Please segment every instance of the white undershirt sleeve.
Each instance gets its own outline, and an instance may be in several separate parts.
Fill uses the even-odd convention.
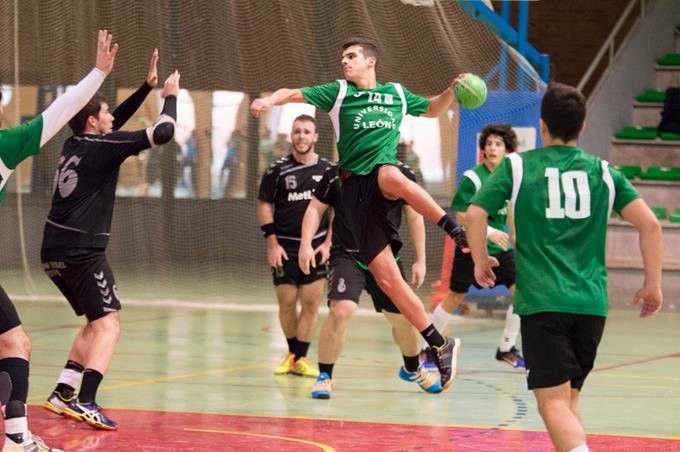
[[[97,91],[106,77],[105,73],[95,67],[90,73],[81,80],[78,84],[56,99],[52,103],[42,114],[43,120],[43,124],[40,144],[40,148],[55,135],[67,124],[69,120],[87,104]]]

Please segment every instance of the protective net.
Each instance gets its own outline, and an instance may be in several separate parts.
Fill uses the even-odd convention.
[[[455,1],[377,0],[184,1],[174,0],[140,2],[132,0],[64,1],[17,0],[0,2],[0,80],[3,84],[5,110],[4,127],[14,125],[39,113],[58,95],[81,78],[93,67],[96,32],[99,28],[110,30],[121,47],[115,67],[101,90],[114,107],[144,82],[152,49],[158,46],[160,81],[177,67],[182,75],[176,141],[126,160],[121,170],[108,255],[123,299],[150,299],[226,303],[272,299],[271,277],[256,217],[256,192],[265,166],[289,150],[289,133],[293,117],[315,109],[299,104],[276,108],[258,121],[248,115],[250,100],[279,88],[312,85],[340,78],[340,46],[350,35],[373,38],[381,52],[378,68],[379,81],[398,81],[415,93],[428,96],[440,93],[459,72],[472,72],[484,77],[490,90],[488,103],[476,110],[453,108],[439,119],[408,118],[402,128],[401,158],[418,170],[426,188],[447,207],[457,185],[457,176],[477,161],[476,133],[487,123],[505,121],[522,128],[522,147],[537,145],[538,92],[543,86],[533,69],[484,25],[470,18]],[[65,130],[46,145],[36,157],[24,162],[12,177],[0,219],[0,282],[13,297],[59,295],[40,267],[42,229],[50,204],[53,177],[62,143],[71,133]],[[440,278],[444,236],[436,227],[428,225],[428,282]],[[141,129],[156,118],[161,101],[155,92],[123,129]],[[319,111],[319,154],[332,158],[335,154],[331,125],[325,113]],[[407,269],[413,254],[408,243],[403,254]]]

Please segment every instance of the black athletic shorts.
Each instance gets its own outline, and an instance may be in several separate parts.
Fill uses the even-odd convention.
[[[21,321],[15,308],[9,297],[2,287],[0,285],[0,334],[2,334],[17,326],[21,325]]]
[[[103,250],[78,249],[66,250],[44,250],[40,253],[44,271],[66,298],[77,316],[85,315],[89,321],[94,321],[112,312],[120,311],[121,306],[113,273],[108,263]]]
[[[377,312],[387,312],[400,314],[400,312],[387,295],[379,287],[370,271],[362,268],[359,265],[350,255],[342,251],[331,253],[330,264],[328,290],[328,300],[351,300],[358,304],[360,295],[364,289],[368,292],[373,301],[374,307]],[[402,276],[404,276],[403,268],[400,261],[397,261]]]
[[[572,388],[581,390],[588,373],[592,370],[598,346],[603,333],[606,317],[590,315],[549,312],[544,312],[531,315],[521,315],[522,348],[527,370],[528,389],[555,387],[570,380]]]
[[[478,288],[482,288],[477,283],[474,276],[474,264],[471,253],[463,253],[458,246],[456,247],[450,279],[449,288],[453,293],[467,293],[471,284]],[[495,285],[504,285],[509,288],[514,285],[516,279],[514,250],[509,250],[494,256],[499,262],[499,266],[492,269],[496,276],[496,280]]]
[[[362,262],[369,264],[387,245],[391,245],[393,253],[396,257],[402,245],[397,227],[389,221],[387,213],[391,206],[390,201],[383,196],[378,184],[378,176],[381,165],[377,165],[368,175],[359,175],[353,174],[349,177],[342,176],[342,200],[344,209],[353,232]]]
[[[289,260],[283,260],[283,267],[271,267],[274,286],[285,284],[297,286],[310,284],[318,280],[326,277],[327,273],[327,268],[326,264],[317,264],[317,268],[312,268],[309,275],[304,274],[299,267],[297,255],[287,253]],[[317,254],[316,258],[318,263],[321,254]]]

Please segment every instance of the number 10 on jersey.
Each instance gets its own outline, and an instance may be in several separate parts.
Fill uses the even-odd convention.
[[[587,173],[583,171],[568,171],[560,174],[558,168],[547,167],[545,171],[548,187],[548,206],[545,210],[546,218],[553,219],[569,218],[572,219],[582,219],[590,216],[590,192]],[[564,199],[564,205],[561,204]]]

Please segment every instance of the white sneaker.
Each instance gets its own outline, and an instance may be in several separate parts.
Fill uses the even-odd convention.
[[[43,440],[39,436],[31,434],[28,430],[23,436],[23,440],[20,444],[6,436],[2,451],[3,452],[63,452],[63,449],[51,448],[45,444]]]

